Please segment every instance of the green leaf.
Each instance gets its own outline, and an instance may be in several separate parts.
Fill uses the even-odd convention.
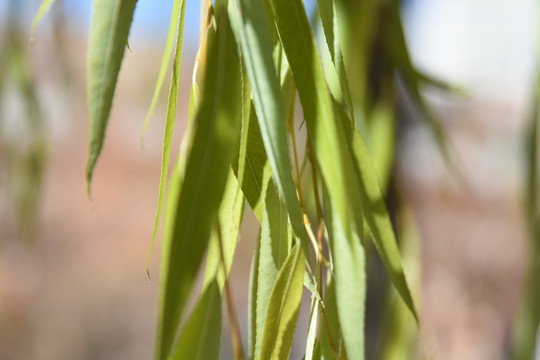
[[[160,297],[156,351],[156,359],[165,359],[169,356],[177,330],[180,318],[206,248],[211,229],[215,223],[224,190],[231,161],[237,153],[240,129],[241,97],[239,63],[233,36],[228,23],[224,9],[217,9],[216,31],[210,30],[208,34],[208,48],[205,73],[201,94],[201,101],[193,123],[192,144],[186,163],[185,177],[174,207],[167,209],[173,212],[172,221],[165,226],[160,284]]]
[[[32,42],[35,37],[36,29],[43,17],[50,8],[55,1],[56,0],[43,0],[37,14],[36,15],[34,19],[32,24],[31,35],[31,40]]]
[[[348,239],[342,224],[336,216],[335,205],[325,196],[326,213],[335,275],[335,286],[337,313],[347,354],[353,359],[364,359],[364,321],[366,288],[365,253],[357,234],[353,232],[353,239]]]
[[[336,301],[336,297],[335,280],[329,275],[325,292],[325,307],[327,323],[324,323],[324,319],[321,319],[319,327],[320,337],[319,335],[320,340],[319,344],[321,351],[321,359],[330,360],[345,359],[346,355],[340,357],[338,352],[340,347],[341,339],[338,311]]]
[[[333,0],[317,0],[318,4],[319,10],[327,44],[339,79],[339,83],[348,108],[350,113],[353,124],[354,124],[354,109],[347,79],[344,60],[342,54],[337,23],[338,22]]]
[[[122,61],[137,0],[94,0],[93,11],[90,32],[88,54],[88,81],[87,96],[89,123],[89,146],[86,170],[87,190],[90,196],[91,182],[94,168],[102,148],[107,124],[110,113],[118,76]]]
[[[170,87],[167,109],[167,114],[163,141],[162,160],[156,215],[150,248],[147,260],[147,274],[148,272],[148,265],[159,225],[163,201],[165,193],[171,150],[171,145],[177,106],[178,96],[178,91],[180,84],[180,76],[183,40],[183,34],[185,7],[186,0],[175,0],[175,7],[181,7],[181,11],[178,15],[178,32],[176,40],[176,49],[174,54],[173,69]]]
[[[273,173],[273,178],[287,206],[294,232],[301,238],[307,242],[307,234],[303,222],[302,214],[296,193],[296,188],[292,178],[290,161],[288,151],[286,127],[284,121],[285,113],[281,97],[279,81],[274,69],[272,53],[273,48],[264,12],[264,5],[262,0],[229,0],[229,15],[235,36],[242,52],[252,89],[254,102],[263,141]]]
[[[366,221],[373,236],[374,242],[393,283],[413,315],[418,322],[417,315],[404,273],[399,250],[393,230],[391,222],[379,184],[377,174],[370,157],[365,143],[362,137],[358,131],[353,131],[351,144],[356,158],[360,179],[359,183],[363,199],[362,203],[363,213]]]
[[[258,275],[260,253],[261,233],[259,233],[252,259],[249,284],[248,315],[248,343],[249,359],[255,359],[255,354],[257,327],[257,301],[258,283],[259,273]]]
[[[262,138],[255,111],[250,112],[249,122],[243,124],[242,133],[246,138],[246,150],[244,166],[244,172],[242,180],[242,189],[249,204],[260,223],[263,223],[264,203],[266,188],[272,172],[269,164],[267,160],[266,152],[263,145]]]
[[[345,225],[347,234],[352,230],[346,220],[352,212],[352,204],[360,202],[360,196],[355,186],[352,157],[346,145],[347,141],[341,123],[334,112],[334,105],[325,81],[322,67],[304,8],[300,0],[271,0],[273,10],[278,32],[286,54],[290,68],[294,78],[302,106],[307,127],[324,180],[328,187],[332,199],[336,202],[339,216]]]
[[[314,296],[312,296],[311,305],[309,326],[308,327],[308,332],[306,342],[306,349],[305,360],[313,360],[314,356],[317,330],[319,307],[319,303],[318,299]]]
[[[168,34],[165,48],[163,56],[157,81],[149,109],[144,122],[141,137],[141,143],[153,114],[161,91],[172,52],[174,43],[175,35],[178,32],[176,43],[177,43],[176,48],[178,49],[179,40],[183,37],[180,33],[183,35],[185,3],[187,1],[181,0],[174,0],[171,16]],[[173,67],[173,71],[176,66],[177,60],[179,63],[182,59],[176,60],[178,51],[176,49],[175,54],[175,58]],[[181,59],[181,50],[182,46],[180,46],[180,51],[179,55]],[[170,104],[170,95],[169,97],[169,106]],[[171,88],[170,94],[172,91],[172,86]]]
[[[221,331],[221,299],[219,287],[216,281],[212,281],[203,293],[200,298],[180,335],[176,348],[172,356],[172,360],[206,360],[219,359],[219,355]]]
[[[304,257],[303,253],[298,243],[291,251],[279,273],[271,293],[266,313],[262,339],[261,351],[259,355],[256,359],[287,359],[288,357],[293,338],[301,301],[303,289]]]
[[[289,235],[286,209],[279,197],[276,186],[269,179],[265,202],[264,216],[262,224],[258,263],[259,265],[258,272],[256,310],[256,339],[255,358],[260,358],[264,325],[271,293],[275,284],[278,273],[289,253],[290,245],[292,240]]]
[[[226,272],[224,274],[220,246],[217,234],[213,233],[209,243],[207,259],[206,270],[203,285],[203,290],[217,277],[220,290],[222,289],[225,281],[229,275],[238,241],[243,214],[245,200],[235,176],[231,169],[229,172],[228,178],[218,216],[220,225],[224,259]]]

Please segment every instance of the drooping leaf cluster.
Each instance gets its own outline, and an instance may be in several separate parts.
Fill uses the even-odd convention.
[[[283,359],[289,358],[304,289],[308,290],[312,298],[305,359],[363,359],[365,350],[366,246],[374,245],[404,306],[417,318],[416,309],[403,268],[400,251],[384,199],[392,165],[398,83],[402,83],[421,110],[444,152],[445,146],[440,126],[420,95],[420,86],[438,83],[417,71],[410,61],[396,1],[379,2],[336,0],[319,0],[317,16],[311,24],[302,0],[202,0],[201,22],[203,27],[192,83],[188,125],[171,176],[167,181],[179,86],[186,0],[174,0],[166,46],[154,96],[144,129],[152,115],[170,60],[173,55],[163,150],[163,157],[154,238],[160,221],[162,204],[166,200],[159,288],[159,303],[155,359],[211,359],[219,357],[223,302],[227,307],[234,358]],[[89,147],[87,169],[88,189],[102,147],[137,0],[94,0],[88,55],[88,85]],[[249,288],[249,342],[244,349],[235,318],[228,280],[246,204],[256,217],[261,227],[253,256]],[[187,302],[193,294],[196,277],[207,256],[204,284],[193,311],[187,314]],[[299,155],[300,121],[306,137],[302,160]],[[311,168],[310,187],[302,187],[305,165]],[[325,40],[317,42],[313,30],[322,30]],[[307,197],[314,199],[316,217],[307,204]],[[301,107],[301,117],[295,110],[297,96]],[[46,0],[43,10],[53,2]]]

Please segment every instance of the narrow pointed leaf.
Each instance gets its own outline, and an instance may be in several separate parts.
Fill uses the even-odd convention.
[[[43,17],[47,12],[55,1],[56,0],[43,0],[38,11],[38,12],[35,17],[32,24],[31,35],[31,40],[35,37],[35,33],[38,26]]]
[[[335,216],[336,214],[334,206],[329,202],[327,210],[327,217],[334,268],[335,278],[335,286],[337,313],[346,351],[351,359],[364,359],[364,321],[366,288],[365,269],[365,252],[358,237],[355,232],[352,241],[348,239],[341,223]]]
[[[305,360],[313,360],[315,351],[315,346],[317,331],[318,317],[319,309],[318,311],[319,303],[316,297],[313,296],[311,302],[310,321],[309,321],[307,338],[306,341],[306,349]]]
[[[336,202],[338,215],[345,225],[346,233],[350,233],[350,226],[345,220],[350,216],[352,204],[358,204],[360,200],[359,194],[354,185],[353,164],[351,155],[347,147],[345,135],[341,122],[334,112],[334,105],[324,77],[320,58],[317,52],[313,36],[302,2],[298,0],[271,0],[272,6],[277,28],[300,98],[307,127],[325,183],[327,183],[331,198]]]
[[[212,281],[203,293],[197,303],[193,312],[190,316],[181,334],[175,350],[172,356],[172,360],[219,360],[219,355],[221,332],[221,299],[219,287],[216,281]]]
[[[167,109],[167,114],[163,141],[162,160],[156,215],[150,248],[147,261],[147,272],[149,261],[159,226],[164,195],[165,195],[168,172],[171,150],[171,145],[177,106],[178,96],[178,91],[180,84],[180,76],[183,40],[183,31],[185,8],[186,0],[175,0],[175,4],[180,3],[181,10],[179,14],[178,25],[178,32],[176,40],[176,48],[173,63],[173,69],[169,93]]]
[[[339,32],[337,28],[337,15],[334,6],[334,0],[317,0],[322,23],[327,44],[339,79],[340,87],[351,116],[352,121],[354,124],[354,109],[347,79],[344,60],[343,58],[339,36]]]
[[[303,289],[304,255],[298,243],[291,251],[279,273],[271,293],[265,318],[265,322],[262,337],[262,342],[261,351],[257,359],[288,359],[300,306]]]
[[[362,202],[363,212],[366,221],[373,236],[374,242],[393,283],[413,315],[418,320],[415,308],[407,283],[404,273],[399,250],[389,215],[387,211],[386,207],[375,169],[372,163],[365,143],[362,137],[358,131],[353,131],[351,145],[355,154],[361,180],[359,182],[363,200]]]
[[[249,284],[248,315],[248,343],[249,359],[255,359],[255,354],[257,327],[257,301],[258,281],[259,275],[258,275],[260,252],[260,232],[259,234],[252,259]]]
[[[220,246],[216,233],[212,234],[209,244],[205,276],[203,284],[203,290],[217,277],[220,290],[223,288],[224,283],[229,275],[238,241],[244,206],[245,199],[232,170],[229,170],[228,178],[218,216],[221,232],[222,248],[225,265],[225,273],[223,267]]]
[[[90,33],[88,55],[88,82],[87,96],[89,123],[89,145],[86,172],[87,188],[89,193],[94,168],[103,146],[107,124],[110,113],[116,85],[120,69],[137,0],[94,0]]]
[[[262,225],[259,258],[257,300],[256,306],[257,310],[256,321],[256,342],[255,357],[260,359],[260,354],[262,343],[262,337],[268,305],[278,273],[289,252],[289,236],[287,216],[285,206],[280,199],[276,187],[270,179],[269,181],[265,202],[264,216]]]
[[[141,143],[146,132],[147,128],[155,110],[163,84],[171,56],[174,44],[175,34],[183,33],[184,14],[185,4],[186,0],[174,0],[171,16],[167,39],[159,72],[150,107],[146,116],[141,135]],[[178,41],[181,36],[177,34],[176,47],[178,48]],[[172,62],[176,64],[177,60],[176,59]],[[178,50],[175,52],[175,58],[177,57],[176,53]],[[173,72],[175,66],[173,64]],[[181,56],[181,49],[180,51],[180,58]],[[182,60],[179,58],[178,62]]]
[[[230,0],[229,5],[229,12],[234,33],[242,52],[252,89],[254,102],[263,141],[273,173],[273,178],[283,198],[287,205],[293,229],[298,236],[307,241],[307,235],[302,220],[302,215],[290,169],[286,130],[284,121],[285,113],[280,94],[280,84],[274,69],[272,53],[272,44],[264,12],[264,5],[262,0]]]
[[[165,226],[160,285],[160,300],[158,320],[158,334],[156,348],[156,358],[165,360],[170,354],[177,330],[180,318],[207,245],[211,229],[215,222],[231,162],[237,153],[240,128],[241,97],[240,80],[240,72],[235,43],[223,9],[218,9],[216,31],[210,30],[208,34],[208,54],[200,104],[193,123],[193,135],[191,149],[187,158],[185,176],[175,207],[167,210],[174,212],[173,221]]]

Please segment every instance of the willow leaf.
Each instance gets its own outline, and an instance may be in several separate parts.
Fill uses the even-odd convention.
[[[339,216],[349,234],[351,230],[349,224],[346,220],[350,216],[351,204],[360,202],[359,194],[354,185],[353,166],[352,157],[346,145],[346,139],[341,122],[337,120],[334,110],[334,105],[325,81],[322,67],[304,8],[300,0],[271,0],[274,16],[279,34],[299,95],[302,106],[307,127],[324,180],[328,186],[331,198],[336,202]]]
[[[215,221],[225,186],[230,163],[237,152],[238,141],[240,130],[240,109],[241,103],[240,72],[236,47],[226,16],[224,9],[218,9],[216,31],[210,30],[208,34],[208,54],[200,104],[193,123],[193,134],[191,150],[187,158],[185,176],[175,207],[167,211],[174,211],[173,221],[165,226],[162,260],[156,355],[157,359],[165,359],[169,356],[177,330],[178,324],[208,242],[210,231]]]
[[[340,87],[351,115],[352,121],[354,124],[354,109],[348,83],[343,56],[340,43],[339,34],[337,27],[337,17],[334,6],[334,0],[317,0],[321,19],[327,44],[339,79]]]
[[[347,354],[353,359],[364,359],[364,322],[366,287],[365,270],[365,253],[357,234],[353,234],[355,241],[349,241],[341,222],[336,216],[335,207],[326,197],[325,202],[327,206],[327,219],[329,227],[330,242],[333,259],[335,278],[335,289],[338,318],[345,347]]]
[[[263,223],[264,203],[266,190],[272,171],[268,162],[266,152],[263,145],[262,137],[257,120],[257,116],[255,111],[251,111],[249,121],[246,125],[247,129],[242,128],[242,132],[246,134],[247,140],[244,167],[245,167],[242,182],[242,189],[247,200],[255,215],[261,224]]]
[[[43,17],[47,12],[55,1],[56,0],[43,0],[38,11],[38,12],[35,17],[32,24],[31,35],[31,40],[34,39],[37,27],[42,19]]]
[[[360,187],[363,199],[362,204],[365,219],[373,236],[374,242],[393,283],[413,315],[418,322],[417,315],[404,273],[399,250],[391,222],[378,181],[377,173],[372,163],[365,143],[362,137],[358,131],[353,131],[351,145],[355,154],[361,180],[359,182]]]
[[[260,232],[259,234],[252,259],[249,284],[248,315],[248,343],[249,359],[255,359],[256,336],[257,330],[257,303],[258,281],[259,275],[258,275],[260,252]]]
[[[266,313],[262,339],[261,351],[259,355],[256,359],[264,360],[265,359],[288,359],[300,306],[303,289],[304,257],[301,247],[297,244],[291,251],[279,273],[271,293]]]
[[[245,61],[247,73],[252,87],[253,97],[255,107],[263,141],[273,173],[273,178],[287,206],[291,220],[292,227],[296,235],[307,241],[307,234],[304,227],[302,214],[296,193],[296,189],[291,174],[291,166],[288,151],[286,127],[284,122],[285,112],[281,99],[280,84],[274,69],[272,53],[273,49],[264,12],[264,5],[262,0],[230,0],[229,5],[229,14],[235,36],[240,47]]]
[[[320,329],[320,340],[319,344],[321,355],[321,359],[330,360],[345,359],[347,356],[339,356],[339,352],[341,340],[341,337],[337,306],[336,301],[336,296],[335,281],[332,277],[328,277],[328,280],[325,293],[325,307],[327,324],[321,322],[325,320],[321,318]]]
[[[245,199],[241,191],[237,180],[232,170],[229,170],[228,178],[218,216],[220,225],[222,245],[224,247],[220,250],[220,244],[216,233],[213,233],[209,243],[205,276],[203,284],[203,290],[217,277],[220,290],[222,289],[225,282],[229,275],[238,241],[244,206]],[[222,250],[225,264],[225,273],[223,270],[221,252]]]
[[[141,137],[141,143],[145,134],[151,118],[155,110],[161,91],[172,52],[174,43],[175,35],[178,31],[178,34],[183,33],[184,16],[185,6],[185,0],[174,0],[171,16],[167,39],[159,72],[150,107],[146,116],[143,126]],[[175,53],[175,58],[173,67],[173,71],[177,61],[176,60],[178,49]],[[178,40],[181,36],[177,34],[176,47],[178,48]],[[182,46],[180,46],[180,58],[181,56],[181,50]],[[173,78],[175,76],[173,72]]]
[[[88,81],[87,98],[89,122],[89,146],[86,170],[87,190],[89,194],[94,167],[102,149],[108,120],[110,113],[117,80],[122,61],[137,0],[94,0],[90,33],[88,55]]]
[[[173,66],[167,109],[167,114],[163,141],[162,160],[156,215],[150,248],[147,261],[147,273],[148,271],[148,264],[155,240],[161,216],[162,207],[166,186],[171,150],[171,145],[177,106],[178,96],[178,91],[180,84],[180,76],[183,40],[183,31],[185,8],[186,0],[175,0],[175,8],[177,4],[181,7],[181,11],[178,15],[178,31],[176,41],[176,47],[174,55]]]
[[[221,299],[219,287],[216,281],[212,281],[202,294],[180,335],[176,348],[172,356],[172,360],[206,360],[219,359],[219,355],[221,331]]]
[[[270,179],[266,193],[264,215],[262,224],[259,254],[258,282],[256,309],[256,339],[255,358],[260,358],[261,354],[262,338],[264,325],[271,293],[276,281],[278,273],[289,253],[291,239],[289,235],[286,209],[280,198],[276,187]]]
[[[306,342],[306,347],[305,360],[313,360],[314,358],[316,337],[317,333],[318,313],[319,313],[318,306],[319,302],[315,296],[313,296],[311,302],[310,319],[308,328],[308,332]]]

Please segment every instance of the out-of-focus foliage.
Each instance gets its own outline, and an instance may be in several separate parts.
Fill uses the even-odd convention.
[[[24,8],[17,0],[11,0],[8,7],[8,22],[2,25],[2,32],[3,36],[0,40],[0,180],[7,194],[1,196],[8,202],[1,205],[6,207],[1,210],[7,213],[0,216],[2,222],[1,227],[9,229],[8,224],[14,220],[18,225],[18,230],[22,238],[31,239],[35,236],[38,208],[45,163],[47,158],[47,137],[46,128],[34,78],[32,64],[28,55],[28,32],[24,30],[26,25],[23,20]]]

